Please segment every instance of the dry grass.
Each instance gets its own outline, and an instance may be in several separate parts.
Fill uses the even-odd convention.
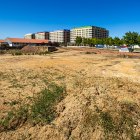
[[[13,108],[17,109],[25,104],[30,103],[31,105],[30,99],[39,95],[39,93],[51,83],[54,82],[58,85],[62,85],[66,88],[67,96],[57,104],[55,104],[55,110],[58,116],[49,124],[37,124],[34,126],[30,121],[22,122],[14,131],[2,132],[0,134],[1,139],[36,139],[65,140],[69,139],[74,140],[85,140],[89,139],[98,140],[117,140],[121,139],[136,140],[140,139],[140,87],[140,73],[139,68],[140,66],[139,59],[135,59],[111,57],[110,55],[102,55],[91,53],[81,53],[81,51],[73,50],[63,50],[63,52],[53,54],[46,56],[0,56],[0,111],[0,119],[4,118]],[[39,120],[40,116],[36,119]],[[22,112],[23,114],[27,113]]]

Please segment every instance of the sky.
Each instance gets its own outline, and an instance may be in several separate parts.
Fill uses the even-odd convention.
[[[90,25],[104,27],[110,31],[110,36],[113,37],[117,36],[122,37],[126,32],[131,31],[140,32],[140,0],[0,0],[0,39],[3,39],[7,37],[24,37],[25,34],[29,33],[33,33],[43,31],[51,31],[63,29],[70,29],[74,27],[85,26]]]

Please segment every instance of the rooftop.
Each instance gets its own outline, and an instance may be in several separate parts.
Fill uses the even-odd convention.
[[[98,28],[105,29],[105,28],[94,26],[83,26],[79,27],[76,27],[72,29],[76,29],[87,28],[93,28],[91,27]]]
[[[62,29],[64,30],[58,30],[52,31],[49,33],[59,32],[70,31],[69,29]]]
[[[14,43],[48,43],[50,41],[46,40],[35,39],[31,39],[17,38],[8,38],[5,40],[8,40]]]
[[[4,43],[5,41],[4,40],[0,40],[0,43]]]
[[[42,33],[48,33],[48,31],[41,31],[43,32],[38,32],[35,34]]]
[[[25,36],[28,35],[32,35],[34,33],[27,33],[29,34],[25,34]]]

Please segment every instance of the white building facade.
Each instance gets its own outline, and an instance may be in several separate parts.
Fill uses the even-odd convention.
[[[80,27],[71,29],[70,37],[70,41],[71,43],[75,43],[76,37],[89,38],[99,38],[99,39],[103,38],[107,38],[109,35],[109,31],[104,28],[93,26],[83,26],[85,27]]]
[[[28,34],[27,34],[23,37],[26,39],[35,39],[35,34],[30,33]]]
[[[49,40],[49,32],[39,32],[35,34],[35,39],[44,39],[42,40],[46,39]]]
[[[70,41],[70,30],[56,30],[58,31],[54,31],[49,33],[50,37],[49,40],[52,42],[67,43],[71,42]]]

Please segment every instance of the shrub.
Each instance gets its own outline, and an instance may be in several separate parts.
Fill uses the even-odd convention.
[[[22,55],[22,52],[16,52],[15,55]]]
[[[6,54],[6,51],[2,50],[0,50],[0,55]]]
[[[98,54],[95,52],[85,52],[85,54]]]
[[[43,52],[40,52],[39,55],[44,55],[51,54],[51,52],[47,51]]]
[[[21,51],[14,51],[16,52],[12,52],[13,57],[15,55],[23,55]]]

